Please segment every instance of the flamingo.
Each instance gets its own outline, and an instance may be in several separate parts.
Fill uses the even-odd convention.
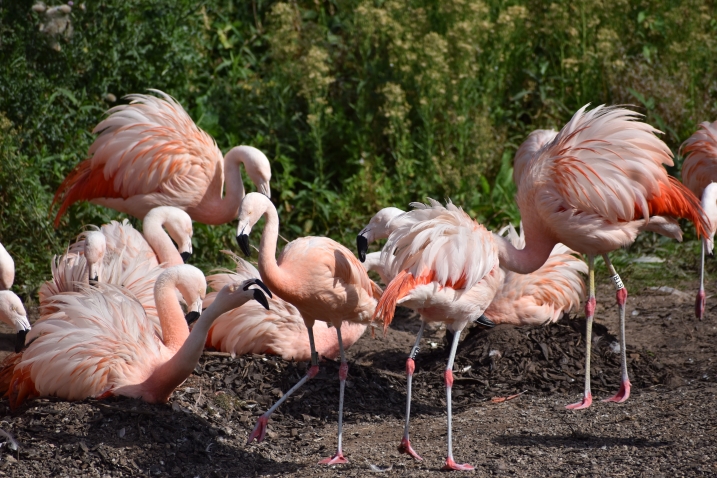
[[[15,352],[19,352],[24,347],[26,335],[31,329],[24,306],[20,298],[13,292],[9,290],[12,286],[14,281],[15,271],[14,260],[0,242],[0,320],[13,327],[16,332]]]
[[[517,202],[523,219],[525,235],[525,248],[517,249],[505,239],[496,235],[501,266],[518,273],[530,273],[542,266],[557,243],[562,243],[571,249],[588,256],[589,282],[589,296],[585,308],[587,317],[585,390],[581,402],[569,405],[568,409],[581,409],[591,406],[590,369],[591,331],[595,308],[594,257],[602,254],[615,286],[620,318],[621,386],[617,394],[605,401],[623,402],[629,398],[630,384],[627,371],[624,327],[627,290],[608,257],[609,252],[632,243],[640,231],[650,230],[681,240],[681,232],[674,217],[687,218],[695,224],[699,236],[706,236],[709,224],[696,197],[686,187],[668,175],[663,165],[673,165],[672,154],[667,146],[653,134],[660,132],[637,118],[641,115],[623,108],[601,106],[586,112],[587,105],[577,112],[552,141],[537,152],[528,163],[518,186]]]
[[[375,318],[384,322],[384,331],[392,321],[396,305],[401,305],[414,309],[420,314],[421,324],[415,344],[406,364],[407,386],[406,422],[399,450],[421,460],[410,444],[409,433],[412,376],[415,369],[414,359],[426,322],[443,322],[454,334],[445,374],[447,410],[447,457],[444,470],[469,470],[474,468],[468,464],[458,464],[454,461],[452,446],[452,418],[451,395],[453,380],[452,368],[461,332],[470,322],[478,322],[488,326],[495,325],[482,316],[501,285],[503,277],[499,265],[498,254],[493,237],[486,229],[449,201],[445,207],[436,202],[408,212],[405,224],[393,231],[382,251],[384,264],[388,276],[393,277],[376,307]],[[412,219],[425,217],[429,213],[430,219],[412,221]]]
[[[531,159],[538,151],[553,140],[558,133],[556,130],[547,130],[539,129],[531,132],[528,137],[520,146],[516,152],[513,163],[513,179],[516,186],[520,184],[523,172]]]
[[[123,212],[141,219],[153,208],[160,206],[174,206],[186,211],[196,221],[212,225],[224,224],[235,218],[244,194],[240,165],[244,164],[247,173],[259,191],[269,196],[271,172],[268,160],[262,152],[250,146],[239,146],[232,149],[223,157],[214,140],[205,132],[198,128],[179,103],[168,95],[158,90],[149,90],[160,96],[136,94],[125,96],[131,103],[114,107],[108,111],[109,115],[94,128],[93,132],[99,134],[89,149],[89,158],[81,162],[69,173],[56,192],[52,205],[60,204],[55,220],[55,228],[59,225],[61,217],[73,203],[85,200]],[[226,185],[226,195],[222,198],[222,189]]]
[[[506,272],[501,286],[493,300],[483,314],[495,324],[509,324],[517,326],[532,325],[543,325],[555,322],[565,313],[569,313],[578,307],[584,298],[586,286],[581,274],[588,274],[587,264],[563,244],[556,244],[547,261],[541,268],[531,274],[518,274],[511,271]],[[524,247],[524,235],[516,232],[515,228],[511,225],[500,230],[499,235],[503,236],[507,233],[509,239],[515,248],[521,249]]]
[[[297,308],[277,296],[269,300],[270,307],[268,310],[253,302],[249,302],[220,316],[210,328],[206,345],[218,350],[231,353],[232,356],[248,354],[271,354],[281,356],[284,360],[307,361],[311,359],[311,352],[307,329],[303,319]],[[251,263],[224,250],[230,255],[236,263],[236,273],[222,273],[208,276],[207,280],[211,288],[218,291],[226,284],[261,276]],[[313,331],[316,350],[320,356],[335,359],[339,354],[337,333],[323,321],[314,323]],[[348,349],[362,336],[366,328],[363,324],[348,322],[342,325],[342,337],[344,349]],[[209,307],[217,293],[213,292],[206,295],[203,303],[204,307]]]
[[[99,280],[127,288],[141,303],[155,326],[155,331],[161,338],[161,326],[157,316],[151,284],[144,280],[138,282],[136,275],[125,273],[139,264],[148,264],[148,279],[156,280],[162,269],[156,269],[160,264],[164,267],[184,264],[192,255],[192,220],[186,212],[174,207],[163,206],[152,209],[143,219],[143,234],[139,233],[126,219],[121,222],[113,221],[96,230],[83,232],[64,256],[54,258],[52,265],[52,279],[41,286],[39,293],[41,304],[58,293],[75,290],[76,285],[82,282],[86,270],[89,275],[88,280],[93,281]],[[191,306],[191,314],[197,318],[203,304],[199,300]],[[172,238],[178,245],[179,250],[172,244]]]
[[[154,285],[155,298],[163,330],[164,342],[151,332],[152,326],[139,302],[119,286],[99,282],[96,287],[84,285],[76,292],[65,292],[50,298],[30,336],[30,344],[24,352],[6,357],[0,372],[0,389],[8,395],[11,407],[15,408],[29,398],[41,396],[53,396],[69,401],[112,396],[128,396],[154,403],[166,402],[174,389],[184,381],[193,370],[202,352],[209,327],[219,315],[246,302],[252,298],[269,307],[261,290],[249,288],[255,284],[264,288],[259,279],[252,279],[224,288],[197,322],[190,335],[175,292],[176,287],[188,302],[205,295],[206,283],[203,273],[191,265],[179,265],[164,270]]]
[[[700,275],[700,286],[695,305],[695,315],[701,321],[704,314],[706,298],[704,287],[704,263],[705,249],[708,253],[712,252],[715,230],[717,226],[717,121],[712,123],[704,122],[700,125],[700,129],[696,132],[682,144],[681,148],[687,155],[682,166],[682,178],[685,185],[701,200],[701,204],[710,221],[711,226],[707,235],[703,238],[701,246]]]
[[[381,289],[370,279],[360,263],[347,248],[332,240],[324,237],[306,237],[297,239],[287,244],[277,260],[276,249],[279,226],[278,215],[274,206],[267,197],[257,193],[250,193],[245,198],[240,209],[237,233],[237,242],[246,256],[250,254],[248,235],[258,220],[265,215],[266,221],[261,240],[258,264],[262,279],[275,294],[293,305],[302,316],[308,332],[311,354],[311,366],[306,375],[266,412],[259,419],[247,442],[262,441],[265,435],[268,420],[273,412],[294,392],[318,373],[318,355],[316,351],[313,329],[315,321],[324,321],[336,327],[341,365],[339,371],[340,386],[337,453],[332,457],[322,460],[321,464],[348,463],[342,452],[342,424],[344,391],[348,368],[344,351],[341,329],[344,321],[360,323],[371,321]]]

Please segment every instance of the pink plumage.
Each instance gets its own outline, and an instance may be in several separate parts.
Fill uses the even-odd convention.
[[[311,359],[311,353],[307,330],[303,318],[296,307],[276,296],[269,300],[269,311],[256,302],[250,302],[219,317],[210,330],[207,340],[207,346],[236,355],[267,353],[280,356],[285,360],[306,361]],[[236,264],[236,273],[222,273],[208,276],[207,280],[211,289],[220,290],[224,285],[259,276],[259,272],[248,262],[235,255],[231,254]],[[336,331],[324,322],[315,322],[313,329],[316,350],[321,356],[334,359],[340,355]],[[342,325],[343,348],[347,349],[359,339],[366,329],[365,325],[348,322]],[[205,308],[212,303],[217,292],[208,293],[204,303]]]
[[[142,218],[150,209],[160,206],[174,206],[187,211],[194,220],[208,224],[223,224],[235,218],[244,193],[239,164],[244,164],[250,177],[262,193],[269,195],[270,167],[267,158],[258,150],[249,146],[236,147],[223,157],[215,142],[208,134],[197,127],[181,105],[168,95],[158,90],[150,90],[160,97],[136,94],[127,96],[131,104],[117,106],[109,110],[109,116],[97,125],[93,132],[99,134],[89,151],[89,158],[79,164],[66,178],[56,192],[53,202],[60,204],[55,220],[56,228],[65,211],[75,202],[86,200]],[[227,175],[226,196],[221,198]]]
[[[515,184],[519,185],[523,172],[533,156],[537,154],[543,147],[554,139],[558,132],[554,130],[546,130],[538,129],[530,133],[528,137],[520,146],[516,152],[513,163],[513,179]]]

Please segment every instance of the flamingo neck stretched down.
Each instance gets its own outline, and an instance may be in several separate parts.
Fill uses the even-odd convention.
[[[172,209],[165,207],[159,207],[151,210],[145,217],[143,221],[143,235],[145,239],[154,251],[157,256],[159,264],[164,263],[168,267],[184,264],[183,259],[174,245],[168,234],[164,229],[165,223],[169,220]]]
[[[176,270],[169,269],[157,279],[154,287],[155,301],[158,316],[161,324],[163,340],[165,345],[172,353],[176,353],[186,340],[189,335],[189,330],[183,312],[177,299],[175,290],[177,282],[179,281],[179,275]]]

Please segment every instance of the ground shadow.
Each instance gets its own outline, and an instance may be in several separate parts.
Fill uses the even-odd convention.
[[[620,437],[598,436],[576,433],[577,434],[557,435],[538,435],[534,434],[526,435],[502,435],[491,439],[495,444],[505,446],[532,446],[539,445],[557,448],[600,448],[605,447],[609,448],[625,446],[634,446],[640,448],[650,448],[671,446],[674,443],[665,441],[653,441],[640,438]]]

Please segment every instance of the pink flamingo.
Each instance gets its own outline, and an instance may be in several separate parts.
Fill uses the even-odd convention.
[[[627,291],[608,257],[608,252],[632,243],[640,231],[649,230],[680,239],[682,233],[673,217],[684,217],[695,223],[698,235],[705,236],[709,228],[709,222],[704,216],[698,200],[687,188],[666,173],[663,164],[672,165],[672,155],[668,147],[653,134],[659,132],[649,125],[637,120],[638,114],[622,108],[600,106],[586,113],[586,107],[580,109],[551,142],[538,151],[528,163],[518,186],[517,202],[523,219],[526,247],[518,250],[505,239],[496,235],[501,266],[519,273],[531,273],[544,264],[556,244],[561,242],[571,249],[588,256],[589,278],[589,297],[586,304],[587,321],[585,390],[582,401],[567,407],[571,409],[587,408],[593,402],[590,387],[590,360],[591,332],[595,306],[594,279],[594,257],[599,254],[603,257],[615,284],[620,317],[620,332],[622,380],[619,392],[606,401],[623,402],[629,397],[630,387],[626,363],[624,326]]]
[[[554,130],[547,130],[539,129],[531,132],[528,137],[520,146],[516,152],[513,163],[513,179],[516,186],[520,184],[523,172],[533,156],[547,144],[553,141],[558,132]]]
[[[232,356],[248,354],[271,354],[280,356],[285,360],[306,361],[311,359],[311,352],[307,329],[303,319],[297,308],[277,296],[269,300],[270,308],[267,310],[255,302],[248,302],[242,306],[222,314],[214,323],[209,331],[206,346],[225,352],[230,352]],[[213,290],[219,290],[225,285],[261,275],[250,263],[231,253],[224,251],[231,255],[236,264],[236,273],[221,273],[206,277],[209,285]],[[320,356],[335,359],[340,354],[336,332],[324,322],[319,321],[314,324],[313,331],[316,350]],[[344,349],[351,347],[364,333],[366,325],[346,321],[341,328]],[[208,293],[204,301],[204,307],[208,307],[213,301],[217,292]]]
[[[348,367],[345,356],[341,329],[344,321],[360,323],[365,323],[371,320],[381,290],[368,276],[361,264],[347,248],[330,239],[323,237],[306,237],[297,239],[287,244],[277,260],[276,251],[279,223],[276,209],[267,197],[257,193],[251,193],[246,196],[240,208],[237,241],[245,255],[250,255],[248,234],[259,219],[264,215],[266,219],[259,252],[259,271],[265,283],[278,296],[295,306],[302,316],[308,331],[311,354],[311,366],[307,374],[264,414],[259,419],[248,441],[264,439],[268,420],[272,413],[295,391],[319,372],[318,359],[313,332],[314,323],[318,320],[328,322],[336,328],[341,364],[339,372],[340,386],[337,453],[333,457],[322,460],[322,464],[347,463],[342,451],[342,423],[344,390]]]
[[[564,313],[568,313],[578,307],[585,296],[585,283],[581,275],[588,273],[587,265],[568,248],[562,244],[556,244],[547,261],[541,268],[531,274],[518,274],[511,271],[506,272],[501,286],[493,300],[483,314],[495,324],[530,325],[543,325],[557,321]],[[514,247],[521,249],[525,246],[524,234],[517,233],[513,226],[508,226],[499,233],[502,237],[507,231],[509,239]]]
[[[121,288],[110,284],[99,283],[96,287],[84,286],[77,292],[66,292],[50,298],[28,339],[32,342],[23,353],[7,356],[0,372],[0,387],[9,397],[11,407],[15,408],[29,398],[40,396],[54,396],[67,400],[79,400],[90,397],[127,396],[151,402],[166,402],[174,389],[184,381],[193,370],[202,352],[208,330],[214,320],[224,312],[241,305],[252,298],[268,306],[262,291],[248,288],[255,284],[263,287],[260,280],[254,279],[224,288],[195,325],[190,335],[174,289],[179,290],[188,302],[204,295],[206,284],[203,273],[191,265],[180,265],[164,270],[153,286],[164,338],[163,342],[151,332],[152,326],[141,305]]]
[[[26,335],[31,329],[23,303],[17,295],[9,290],[12,286],[14,282],[15,268],[13,259],[0,242],[0,320],[13,327],[16,332],[15,352],[19,352],[24,346]]]
[[[93,131],[99,134],[89,151],[90,158],[79,163],[58,188],[53,201],[60,204],[55,220],[56,228],[64,212],[75,202],[86,200],[141,218],[153,208],[160,206],[174,206],[186,211],[195,221],[215,225],[224,224],[235,218],[244,194],[240,165],[244,164],[247,173],[259,191],[269,196],[270,166],[266,156],[258,149],[248,146],[235,147],[223,157],[214,140],[205,132],[199,129],[182,107],[170,96],[158,90],[149,90],[158,94],[160,98],[149,95],[128,95],[131,104],[117,106],[109,110],[109,116],[97,125]],[[226,194],[222,199],[222,190],[226,185]]]
[[[414,359],[426,322],[443,322],[454,334],[445,374],[448,427],[447,440],[448,452],[444,470],[471,470],[472,465],[455,463],[452,450],[452,420],[451,393],[453,381],[452,368],[461,332],[467,324],[476,321],[488,326],[495,325],[482,316],[501,285],[503,277],[499,265],[497,249],[492,236],[487,230],[450,202],[444,207],[433,201],[431,205],[408,212],[405,225],[394,230],[383,249],[383,263],[389,277],[393,277],[376,307],[375,315],[387,328],[393,317],[396,305],[412,308],[420,314],[421,324],[415,344],[407,361],[407,401],[404,433],[399,450],[421,460],[410,444],[409,429],[412,375],[415,368]],[[427,212],[431,217],[427,220],[412,221],[414,216],[425,217]]]
[[[717,121],[712,123],[704,122],[700,125],[700,129],[684,142],[681,147],[687,155],[682,166],[682,178],[685,185],[701,200],[701,204],[710,221],[711,226],[707,235],[703,238],[701,246],[700,277],[700,286],[696,300],[695,309],[696,317],[701,321],[704,314],[706,298],[704,287],[704,266],[705,248],[708,253],[712,252],[715,231],[717,224]]]
[[[19,352],[24,346],[26,335],[31,329],[23,303],[15,293],[9,290],[13,285],[15,273],[14,260],[0,242],[0,320],[13,327],[16,332],[15,352]]]

